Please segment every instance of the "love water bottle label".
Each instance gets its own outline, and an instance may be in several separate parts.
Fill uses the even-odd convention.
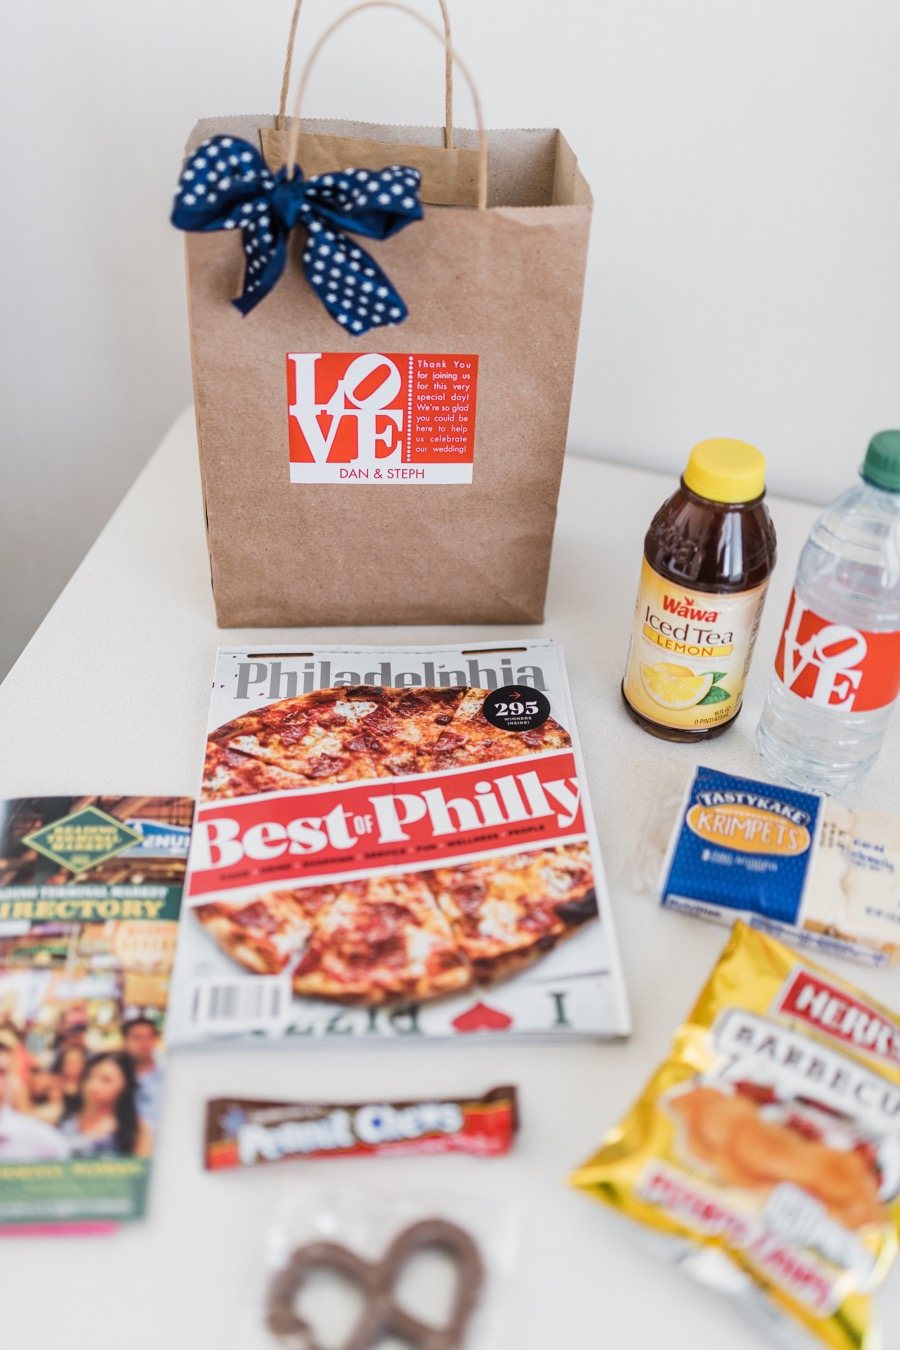
[[[839,709],[846,713],[865,713],[890,705],[900,693],[900,632],[871,632],[832,622],[804,606],[793,590],[775,660],[776,674],[790,692],[819,707]]]

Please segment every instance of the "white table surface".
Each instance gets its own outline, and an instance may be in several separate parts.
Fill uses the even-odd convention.
[[[658,909],[650,898],[635,894],[627,878],[647,797],[660,764],[695,761],[756,775],[752,738],[799,549],[816,511],[806,504],[773,500],[780,555],[741,718],[726,735],[702,748],[673,746],[644,734],[626,717],[619,696],[644,530],[674,482],[663,476],[571,457],[565,469],[546,625],[502,632],[555,636],[565,647],[636,1027],[628,1043],[411,1045],[193,1050],[171,1056],[148,1220],[108,1238],[10,1238],[0,1244],[0,1344],[4,1350],[208,1350],[264,1350],[272,1345],[261,1324],[265,1231],[280,1196],[308,1185],[388,1192],[467,1191],[514,1206],[520,1237],[505,1348],[651,1350],[675,1342],[700,1350],[755,1350],[767,1343],[727,1304],[643,1252],[634,1227],[565,1185],[565,1178],[630,1104],[666,1049],[726,939],[726,930]],[[198,784],[213,660],[217,642],[265,641],[445,642],[491,638],[497,628],[217,631],[210,594],[192,414],[187,410],[175,424],[0,689],[1,796],[94,792],[194,794]],[[506,1159],[349,1159],[210,1176],[200,1166],[203,1108],[207,1097],[233,1094],[335,1101],[474,1093],[510,1079],[520,1086],[523,1124],[518,1144]],[[895,722],[878,766],[857,795],[860,802],[900,807],[900,720]],[[832,964],[883,1001],[900,1004],[900,973]],[[888,1349],[900,1346],[900,1265],[878,1296]]]

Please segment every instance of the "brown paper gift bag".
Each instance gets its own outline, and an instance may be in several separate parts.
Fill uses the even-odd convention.
[[[449,83],[444,130],[298,118],[306,75],[323,42],[350,15],[367,8],[405,8],[391,0],[367,0],[335,20],[314,49],[299,87],[295,119],[265,118],[245,116],[201,120],[190,135],[188,154],[214,134],[235,135],[262,147],[271,167],[298,162],[305,177],[330,170],[409,164],[423,172],[424,218],[378,244],[347,233],[368,250],[409,306],[407,319],[355,338],[329,315],[301,269],[305,230],[293,229],[286,268],[271,293],[245,317],[230,303],[241,289],[245,263],[239,231],[185,234],[195,404],[212,579],[220,626],[534,622],[542,618],[573,379],[592,200],[572,150],[558,130],[461,131],[452,129]]]

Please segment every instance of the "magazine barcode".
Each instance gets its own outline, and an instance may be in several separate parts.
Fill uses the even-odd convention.
[[[212,1031],[258,1030],[271,1030],[273,1026],[282,1026],[287,1018],[290,1002],[290,989],[281,977],[252,977],[224,982],[199,982],[194,985],[190,1006],[190,1014],[193,1025]]]

